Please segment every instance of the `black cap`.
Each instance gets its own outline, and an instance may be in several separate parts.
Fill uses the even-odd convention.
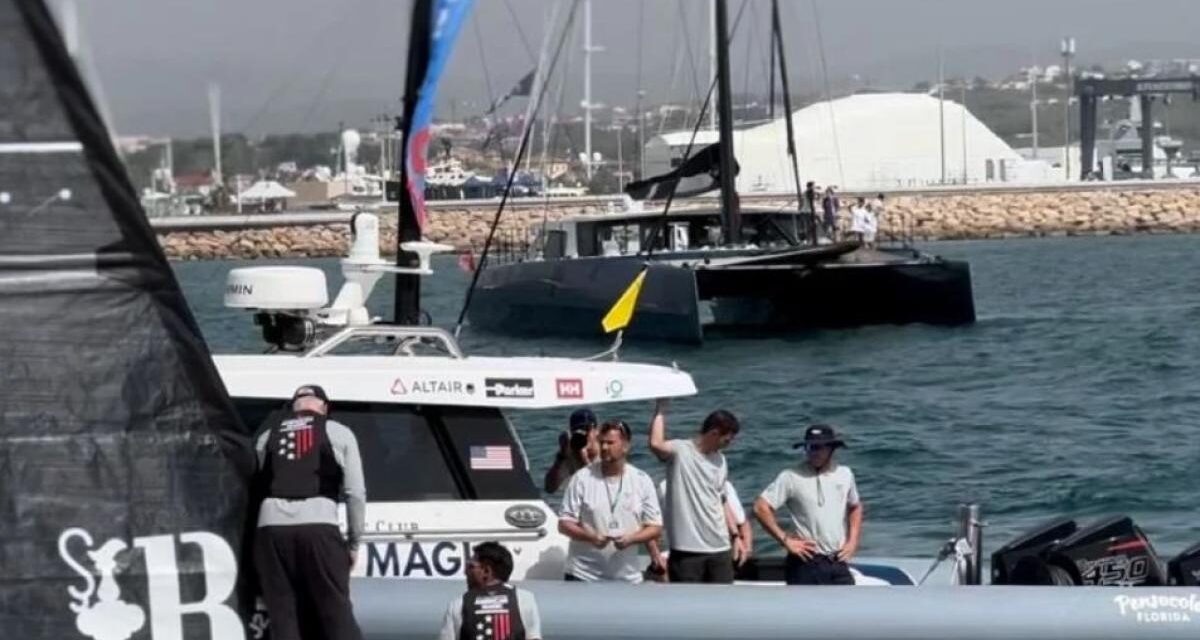
[[[569,428],[571,432],[586,432],[597,426],[598,422],[596,415],[591,409],[586,407],[575,410],[571,415],[569,419]]]
[[[840,437],[832,426],[823,424],[815,424],[808,427],[805,431],[804,440],[800,442],[794,443],[793,448],[798,448],[805,447],[809,445],[823,445],[830,446],[834,448],[841,447],[846,447],[845,443]]]
[[[294,393],[292,399],[293,402],[298,399],[304,397],[314,397],[319,399],[328,405],[329,401],[328,396],[323,388],[318,385],[310,384],[299,387]]]

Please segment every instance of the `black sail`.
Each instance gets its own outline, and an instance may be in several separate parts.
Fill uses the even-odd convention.
[[[249,440],[222,385],[196,323],[139,204],[134,190],[48,10],[41,0],[0,0],[0,636],[13,639],[242,638],[236,583],[246,515],[248,478],[253,462]]]

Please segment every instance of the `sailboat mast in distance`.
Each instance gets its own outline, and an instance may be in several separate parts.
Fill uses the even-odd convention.
[[[716,17],[718,72],[718,96],[720,151],[719,155],[721,187],[723,242],[726,245],[736,244],[740,239],[740,213],[738,195],[736,191],[736,176],[733,134],[732,97],[730,73],[727,0],[714,0]]]

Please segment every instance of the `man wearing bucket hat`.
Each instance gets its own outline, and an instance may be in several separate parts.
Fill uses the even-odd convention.
[[[817,423],[807,428],[802,441],[795,443],[794,448],[805,450],[805,459],[796,468],[783,470],[757,499],[754,505],[755,515],[766,531],[787,550],[785,574],[787,584],[822,584],[849,585],[854,583],[847,564],[857,551],[861,533],[863,509],[851,468],[834,462],[835,449],[847,446],[832,426]],[[777,523],[776,510],[785,505],[790,513],[793,531],[787,534]]]

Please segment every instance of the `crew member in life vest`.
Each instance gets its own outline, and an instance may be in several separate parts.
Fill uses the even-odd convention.
[[[512,554],[499,543],[493,541],[482,543],[474,547],[465,569],[468,589],[466,593],[450,602],[445,613],[439,640],[542,640],[540,618],[536,601],[532,593],[512,586],[507,581],[513,569]]]
[[[273,640],[296,640],[318,638],[329,640],[361,640],[361,633],[354,617],[349,594],[349,576],[356,559],[363,528],[366,491],[357,440],[348,427],[328,418],[329,400],[324,390],[315,384],[298,387],[292,398],[292,413],[257,439],[256,445],[261,485],[266,496],[259,509],[254,547],[255,564],[270,620],[270,632]],[[338,528],[338,502],[345,502],[348,525],[345,539]]]

